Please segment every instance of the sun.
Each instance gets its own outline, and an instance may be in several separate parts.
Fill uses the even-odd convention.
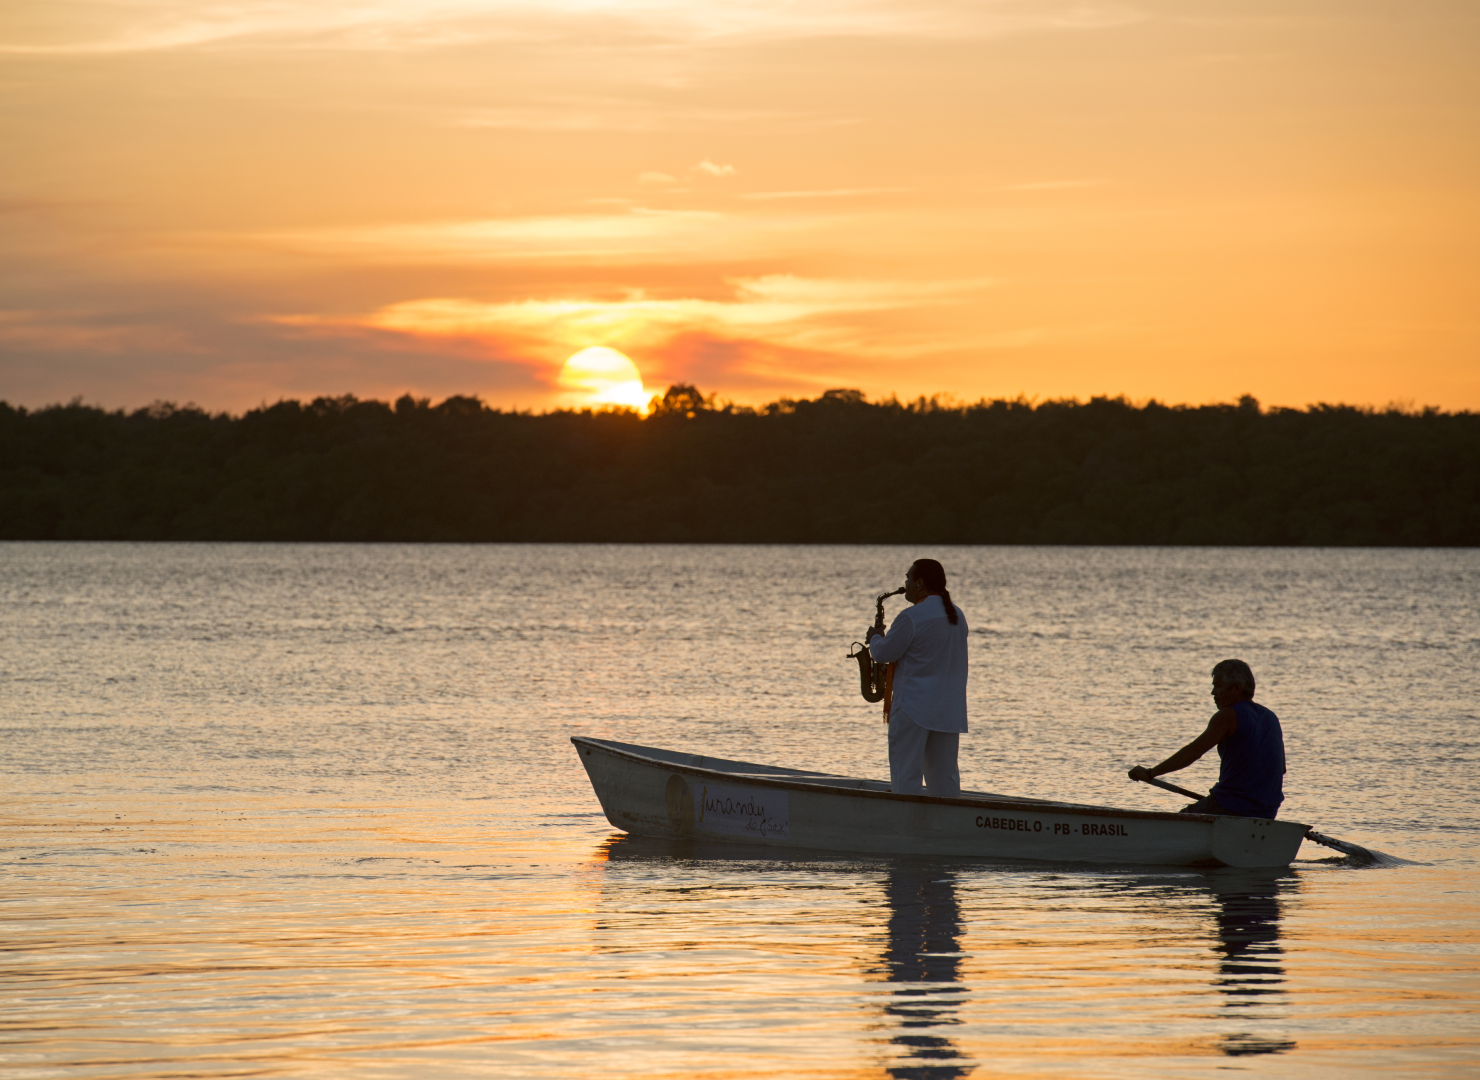
[[[596,346],[581,350],[566,360],[558,376],[558,384],[575,398],[575,404],[582,406],[626,406],[644,412],[651,396],[643,387],[640,373],[632,360],[620,352],[604,346]]]

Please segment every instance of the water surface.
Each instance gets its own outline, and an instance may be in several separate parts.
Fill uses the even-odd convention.
[[[1273,1075],[1472,1075],[1480,1062],[1476,776],[1480,640],[1480,552],[1464,551],[799,547],[0,544],[0,866],[3,870],[0,1061],[18,1076],[1192,1077],[1240,1069]],[[1178,798],[1125,780],[1128,765],[1158,761],[1206,723],[1209,667],[1228,655],[1249,660],[1285,729],[1291,765],[1282,815],[1413,860],[1410,865],[1365,870],[1308,843],[1290,871],[1269,873],[813,856],[781,859],[743,849],[684,847],[623,837],[603,820],[568,737],[582,734],[868,776],[887,775],[882,723],[859,695],[847,648],[916,553],[941,558],[972,628],[971,733],[962,740],[963,782],[976,789],[1174,810]],[[1176,778],[1206,790],[1217,771],[1210,759]]]

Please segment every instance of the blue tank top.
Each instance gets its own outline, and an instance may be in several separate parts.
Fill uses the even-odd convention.
[[[1282,731],[1278,718],[1272,711],[1252,701],[1242,701],[1233,706],[1237,719],[1237,731],[1217,745],[1221,761],[1220,778],[1211,793],[1224,808],[1237,815],[1274,819],[1283,800],[1282,779],[1286,769]]]

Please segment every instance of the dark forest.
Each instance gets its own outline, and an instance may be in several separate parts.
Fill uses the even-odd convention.
[[[833,390],[814,400],[784,400],[756,409],[721,406],[692,387],[675,385],[647,419],[629,411],[505,412],[460,395],[436,404],[406,396],[392,404],[345,397],[283,402],[236,417],[162,404],[128,413],[75,404],[26,411],[0,402],[0,539],[364,541],[483,541],[1470,546],[1480,544],[1480,414],[1367,410],[1344,406],[1264,410],[1249,396],[1232,405],[1172,407],[1099,398],[1084,403],[995,400],[961,407],[930,400],[870,402],[855,390]]]

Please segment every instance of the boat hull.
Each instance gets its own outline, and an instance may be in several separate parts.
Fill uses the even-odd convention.
[[[609,823],[634,835],[733,842],[777,848],[878,855],[908,854],[1037,861],[1198,866],[1285,867],[1295,857],[1308,826],[1293,822],[1239,817],[1139,811],[968,792],[957,798],[893,794],[882,782],[766,766],[576,736],[573,741]]]

